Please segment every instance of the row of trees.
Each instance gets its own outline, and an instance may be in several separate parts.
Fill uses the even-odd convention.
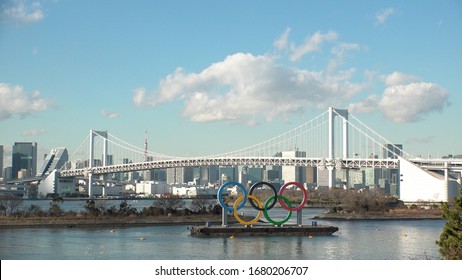
[[[62,197],[54,196],[49,204],[49,208],[45,210],[38,206],[33,204],[26,209],[22,209],[23,200],[15,196],[0,196],[0,215],[20,218],[23,217],[42,217],[79,216],[88,216],[95,217],[100,216],[113,217],[136,216],[154,216],[170,214],[175,215],[213,214],[221,214],[221,208],[217,205],[213,199],[195,199],[187,208],[183,199],[176,197],[156,199],[151,206],[139,210],[131,206],[125,199],[119,203],[118,207],[112,204],[108,206],[105,200],[98,200],[88,199],[85,203],[82,211],[78,212],[72,211],[65,211],[62,206],[64,201]]]
[[[327,205],[332,207],[334,211],[341,212],[339,211],[360,213],[371,212],[385,212],[392,208],[401,207],[405,207],[398,199],[386,195],[382,192],[375,190],[368,190],[361,192],[333,188],[335,189],[322,189],[314,191],[309,191],[309,197],[308,204],[315,205]],[[85,205],[83,214],[96,216],[101,215],[115,216],[116,215],[133,215],[146,213],[150,215],[157,214],[159,215],[168,213],[175,214],[208,213],[221,211],[219,207],[214,199],[194,199],[190,207],[186,209],[184,200],[178,197],[171,197],[169,198],[156,199],[150,207],[139,210],[132,207],[125,201],[121,202],[118,208],[115,205],[107,206],[104,200],[96,200],[88,199]],[[48,210],[44,210],[36,205],[31,205],[27,210],[21,210],[23,200],[16,196],[11,195],[0,197],[0,213],[4,216],[58,216],[66,214],[77,214],[72,212],[66,213],[62,208],[63,198],[59,196],[53,196]],[[298,203],[302,200],[301,191],[294,189],[286,189],[284,194],[288,199],[294,203]],[[274,194],[271,190],[262,188],[253,193],[258,196],[262,202]],[[230,196],[222,199],[230,205],[237,197]]]

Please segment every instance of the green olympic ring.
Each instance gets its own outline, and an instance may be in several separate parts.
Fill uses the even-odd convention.
[[[291,203],[287,197],[280,195],[274,195],[267,199],[267,200],[265,203],[264,211],[264,215],[266,219],[270,222],[275,225],[281,225],[287,222],[290,218],[292,214],[292,211],[289,210],[288,214],[287,214],[286,218],[281,221],[275,221],[269,217],[268,211],[268,206],[271,200],[276,199],[274,200],[281,199],[290,207],[292,207]]]

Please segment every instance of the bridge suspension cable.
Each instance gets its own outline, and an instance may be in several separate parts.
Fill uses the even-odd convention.
[[[98,136],[94,144],[93,155],[105,155],[111,158],[101,159],[96,156],[94,160],[97,161],[91,166],[100,166],[105,162],[109,165],[119,164],[138,163],[149,161],[170,160],[224,158],[241,157],[259,157],[263,158],[272,157],[281,157],[283,152],[292,151],[292,157],[301,157],[317,159],[328,158],[329,146],[329,137],[334,137],[332,145],[336,148],[332,156],[336,158],[356,158],[380,158],[379,153],[385,150],[396,156],[412,157],[399,147],[395,146],[390,147],[391,142],[384,138],[346,110],[340,110],[332,109],[336,118],[330,118],[329,110],[302,124],[297,127],[272,138],[250,146],[232,151],[213,155],[190,157],[183,157],[173,156],[146,150],[129,143],[108,132],[91,131],[91,135]],[[85,139],[69,159],[70,163],[66,164],[64,169],[75,169],[88,167],[90,145],[84,145],[89,142],[90,134]],[[106,149],[99,147],[103,138],[110,145]],[[340,147],[347,145],[342,154]],[[343,141],[346,136],[350,141]],[[330,136],[330,130],[335,136]],[[346,123],[350,129],[347,128]]]
[[[367,139],[371,141],[375,144],[379,146],[380,149],[384,149],[386,150],[395,156],[399,156],[409,158],[413,157],[401,148],[397,146],[390,141],[373,130],[356,117],[350,113],[347,115],[356,121],[356,122],[366,130],[366,132],[357,125],[348,119],[339,114],[338,116],[347,122],[353,128],[358,132],[360,132]],[[390,149],[388,145],[392,145],[393,149]]]
[[[309,156],[315,156],[314,153],[316,149],[314,147],[320,148],[322,146],[327,146],[320,143],[323,133],[318,131],[323,129],[321,128],[326,125],[328,120],[326,118],[327,112],[324,113],[297,127],[270,139],[247,147],[232,151],[208,156],[206,157],[222,157],[263,156],[270,157],[275,156],[278,152],[301,149],[306,149],[309,141],[313,149]],[[316,132],[309,137],[311,132]],[[305,145],[300,145],[300,143],[305,143]],[[311,138],[308,141],[307,138]]]

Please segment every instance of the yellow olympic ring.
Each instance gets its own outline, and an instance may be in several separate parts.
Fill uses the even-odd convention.
[[[246,225],[250,225],[254,224],[259,221],[260,218],[262,214],[262,212],[263,211],[259,210],[257,217],[250,221],[245,221],[239,217],[238,212],[237,214],[237,209],[242,200],[246,197],[243,196],[240,196],[234,203],[233,208],[234,212],[234,216],[239,223]],[[252,195],[248,195],[247,198],[250,199],[255,200],[253,201],[257,202],[259,208],[263,208],[262,205],[262,204],[258,198],[256,196]]]

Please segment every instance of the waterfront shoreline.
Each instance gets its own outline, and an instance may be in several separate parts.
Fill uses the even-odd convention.
[[[355,221],[364,221],[369,220],[373,221],[382,220],[386,221],[389,220],[441,220],[443,219],[442,215],[435,214],[431,213],[422,213],[418,214],[412,213],[413,214],[401,213],[394,213],[364,214],[359,214],[351,213],[347,214],[333,213],[325,213],[313,217],[313,219],[322,220]]]
[[[0,229],[21,228],[47,227],[70,228],[99,227],[127,227],[150,226],[162,226],[185,225],[197,225],[206,223],[221,224],[221,215],[192,215],[188,216],[167,216],[145,217],[114,217],[110,218],[106,217],[90,217],[80,218],[58,217],[23,218],[0,218]]]

